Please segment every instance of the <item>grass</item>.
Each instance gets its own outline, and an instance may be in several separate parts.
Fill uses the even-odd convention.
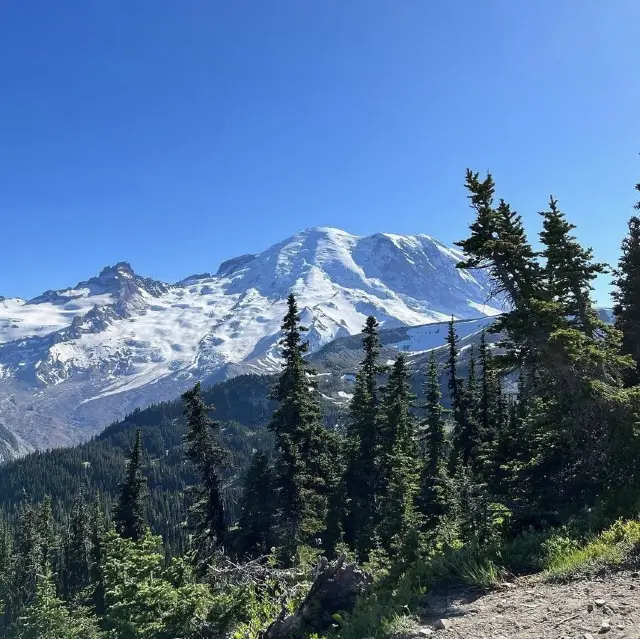
[[[489,589],[501,582],[510,574],[539,573],[543,579],[555,581],[569,580],[584,574],[608,568],[624,567],[640,560],[640,520],[619,520],[601,533],[579,540],[565,529],[552,531],[526,533],[498,548],[482,548],[464,547],[438,555],[428,560],[422,560],[405,570],[398,579],[382,578],[370,596],[359,602],[352,614],[347,616],[333,637],[344,639],[389,639],[401,636],[416,625],[409,612],[418,607],[425,593],[437,585],[460,584]]]
[[[563,550],[551,554],[548,565],[541,575],[548,580],[565,581],[585,573],[611,568],[621,567],[632,562],[640,557],[640,521],[634,520],[625,521],[619,520],[606,530],[598,535],[590,539],[582,545],[574,545]]]
[[[342,639],[381,639],[400,638],[404,634],[410,636],[409,630],[418,628],[414,619],[409,615],[409,611],[418,607],[426,593],[437,584],[463,584],[485,588],[491,588],[504,579],[506,573],[496,562],[496,550],[481,550],[469,547],[463,547],[434,557],[428,560],[419,560],[405,570],[399,578],[395,579],[388,575],[380,579],[376,588],[367,598],[359,601],[353,613],[347,616],[340,629],[330,636]]]
[[[404,614],[393,616],[389,621],[384,621],[381,625],[381,637],[385,639],[407,639],[415,637],[420,627],[420,625],[414,617]]]

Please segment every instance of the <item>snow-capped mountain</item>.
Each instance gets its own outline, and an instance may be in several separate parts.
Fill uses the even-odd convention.
[[[103,270],[99,275],[66,290],[50,291],[30,300],[0,298],[0,423],[32,447],[56,446],[84,439],[134,408],[174,396],[199,379],[212,381],[241,372],[272,372],[277,370],[279,329],[290,290],[296,295],[312,352],[336,338],[359,333],[367,315],[374,314],[385,328],[425,325],[455,317],[461,319],[495,315],[502,311],[498,303],[489,304],[489,286],[480,275],[455,268],[462,255],[427,235],[403,236],[384,233],[360,238],[333,228],[311,228],[281,242],[256,255],[244,255],[224,262],[214,276],[208,273],[191,276],[173,285],[138,276],[125,261]]]

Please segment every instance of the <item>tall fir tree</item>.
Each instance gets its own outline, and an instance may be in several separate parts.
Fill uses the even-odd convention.
[[[90,581],[91,585],[90,602],[91,607],[96,614],[100,616],[105,612],[104,565],[104,550],[105,518],[101,506],[99,495],[96,495],[91,510],[89,522],[90,558]]]
[[[464,465],[474,468],[477,466],[477,458],[479,443],[479,426],[480,400],[477,376],[477,365],[474,345],[471,345],[469,349],[468,371],[467,380],[464,392],[464,412],[463,429],[461,433],[461,440],[462,456]]]
[[[194,561],[199,574],[204,574],[216,549],[224,542],[226,531],[226,523],[223,490],[222,470],[227,463],[228,455],[218,442],[214,434],[220,425],[208,416],[213,407],[207,406],[201,397],[200,382],[194,388],[182,395],[187,426],[187,430],[184,436],[184,449],[186,458],[193,464],[198,473],[199,483],[190,488],[189,524],[193,534],[192,545],[194,552]]]
[[[141,431],[139,428],[136,432],[134,443],[129,456],[124,480],[120,485],[119,499],[114,512],[116,529],[123,538],[127,538],[137,541],[143,536],[146,527],[144,498],[146,493],[146,479],[143,472],[143,456]]]
[[[640,217],[632,216],[628,223],[628,233],[621,245],[622,254],[614,273],[614,288],[613,292],[615,325],[621,334],[622,351],[633,358],[634,366],[625,376],[626,386],[632,386],[640,383]],[[640,211],[640,201],[634,207]],[[635,188],[640,192],[640,183]]]
[[[430,355],[427,376],[424,390],[425,404],[424,408],[425,414],[421,435],[423,445],[424,459],[420,484],[420,492],[416,502],[422,517],[425,528],[429,533],[436,530],[441,519],[446,514],[448,501],[445,456],[445,448],[446,442],[443,415],[443,408],[441,404],[442,394],[439,381],[438,364],[433,350]]]
[[[4,602],[5,625],[10,625],[17,620],[25,605],[31,602],[35,594],[37,577],[42,569],[42,557],[38,527],[38,514],[34,506],[29,503],[23,503],[18,513],[18,525],[14,539],[8,597]]]
[[[346,541],[356,548],[359,556],[364,559],[372,547],[376,516],[378,493],[372,487],[376,486],[379,474],[381,449],[379,439],[380,417],[380,403],[378,377],[385,369],[379,362],[380,346],[379,325],[375,317],[369,316],[363,330],[363,343],[364,357],[356,377],[354,392],[350,407],[346,441],[347,455],[344,483],[347,500],[344,530]]]
[[[38,521],[37,526],[37,535],[39,542],[40,568],[43,572],[46,565],[53,565],[56,540],[53,518],[52,505],[52,501],[49,495],[46,494],[39,508],[37,517]]]
[[[571,233],[576,227],[568,222],[558,207],[557,200],[551,197],[549,203],[549,210],[542,212],[543,220],[543,230],[540,234],[540,240],[544,248],[541,254],[545,259],[545,273],[548,292],[552,300],[559,303],[571,326],[576,326],[590,337],[600,322],[591,302],[590,293],[593,288],[592,283],[597,276],[606,272],[606,265],[593,261],[593,251],[582,247]]]
[[[378,526],[378,536],[384,548],[389,552],[398,553],[409,540],[409,534],[417,529],[419,524],[419,516],[415,503],[419,488],[421,469],[420,458],[416,439],[416,423],[411,411],[413,397],[410,384],[410,374],[405,355],[399,354],[392,368],[384,396],[383,439],[386,452],[384,463],[381,470],[384,487],[384,496],[380,509],[380,520]]]
[[[316,387],[312,376],[313,372],[307,365],[303,357],[309,345],[301,339],[306,328],[301,327],[297,304],[294,295],[290,293],[287,303],[287,311],[282,324],[282,338],[280,342],[283,360],[283,370],[272,396],[279,404],[272,417],[268,428],[275,434],[277,455],[276,468],[276,490],[277,494],[276,525],[278,542],[289,556],[302,544],[314,543],[325,532],[329,495],[335,488],[335,476],[333,466],[337,452],[334,438],[322,425]]]
[[[275,510],[275,492],[273,472],[267,454],[262,451],[257,451],[253,456],[245,477],[241,502],[241,512],[239,522],[239,551],[241,555],[255,556],[269,552],[275,541],[273,537],[273,529]]]
[[[481,334],[479,352],[480,376],[478,407],[478,437],[475,469],[480,478],[494,489],[498,478],[497,461],[495,457],[497,433],[503,430],[504,423],[507,418],[507,408],[506,399],[502,390],[501,378],[494,366],[493,359],[487,340],[487,335],[484,329]]]
[[[90,521],[89,515],[83,494],[81,493],[76,498],[73,503],[69,525],[65,538],[64,551],[65,549],[63,584],[63,594],[68,601],[73,600],[80,594],[87,595],[84,591],[89,586],[91,579],[91,554]]]
[[[453,316],[448,325],[448,331],[446,340],[448,347],[448,356],[445,367],[448,377],[448,385],[453,421],[453,431],[452,444],[449,465],[450,473],[454,473],[457,466],[462,462],[465,466],[468,461],[465,457],[465,447],[464,440],[467,429],[463,383],[462,379],[458,374],[458,337]]]

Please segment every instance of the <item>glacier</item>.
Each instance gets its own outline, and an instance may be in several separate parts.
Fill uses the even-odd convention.
[[[383,233],[360,237],[335,228],[315,227],[301,232],[256,254],[243,255],[223,262],[216,273],[194,274],[172,285],[137,275],[126,261],[104,269],[97,276],[64,290],[46,292],[31,300],[0,298],[0,424],[32,449],[75,443],[90,436],[137,407],[175,396],[197,380],[216,381],[241,373],[271,373],[279,370],[278,337],[289,291],[296,295],[312,353],[335,339],[359,333],[368,314],[376,317],[384,328],[419,327],[451,319],[491,318],[504,310],[499,300],[491,299],[489,283],[483,273],[457,269],[463,254],[427,235],[399,235]],[[421,350],[432,341],[422,329],[404,349]]]

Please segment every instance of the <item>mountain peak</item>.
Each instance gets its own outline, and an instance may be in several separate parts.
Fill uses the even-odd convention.
[[[104,278],[121,277],[132,278],[136,275],[130,264],[125,261],[120,261],[114,265],[104,267],[100,272],[98,278]]]
[[[91,430],[135,408],[181,392],[197,379],[213,380],[242,371],[270,373],[279,370],[279,333],[287,297],[292,291],[296,296],[312,352],[338,337],[360,333],[368,315],[374,315],[384,328],[417,326],[457,318],[475,318],[500,312],[500,308],[486,305],[491,290],[481,274],[457,269],[461,253],[427,236],[380,233],[361,237],[330,226],[314,226],[299,232],[255,254],[244,254],[223,262],[215,275],[201,274],[171,285],[138,275],[127,261],[104,267],[99,274],[64,290],[49,292],[29,302],[11,301],[0,302],[0,397],[36,388],[39,411],[18,407],[13,423],[21,434],[29,433],[35,444],[50,445],[56,436],[57,422],[81,423]],[[41,434],[43,414],[50,416],[51,432]]]
[[[255,254],[246,254],[233,258],[232,258],[221,263],[216,273],[216,277],[225,277],[230,275],[249,263],[257,257]]]

